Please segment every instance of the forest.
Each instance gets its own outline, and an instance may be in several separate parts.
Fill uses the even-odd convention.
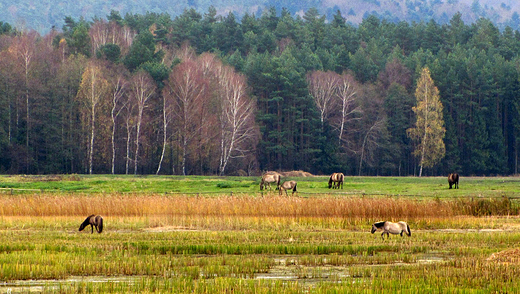
[[[443,175],[456,171],[463,176],[517,174],[520,143],[520,33],[510,27],[500,29],[488,19],[482,18],[471,24],[465,24],[460,13],[454,15],[448,23],[391,21],[370,14],[357,26],[347,23],[338,9],[330,22],[313,7],[301,17],[273,7],[258,15],[246,13],[240,20],[232,13],[220,17],[213,7],[203,14],[191,9],[174,18],[164,13],[128,14],[121,16],[117,11],[91,21],[67,17],[62,30],[54,29],[44,35],[32,30],[19,30],[6,23],[0,25],[0,174],[100,174],[253,175],[266,170],[303,170],[317,175],[340,171],[348,175],[410,176],[418,174],[418,159],[413,154],[415,146],[406,132],[415,124],[414,106],[417,81],[423,68],[428,68],[443,105],[445,155],[438,164],[424,171],[423,175]]]

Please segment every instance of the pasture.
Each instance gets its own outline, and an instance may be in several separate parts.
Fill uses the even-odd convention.
[[[259,189],[260,177],[96,176],[63,175],[59,176],[0,176],[0,293],[38,292],[55,293],[329,293],[395,293],[512,293],[520,289],[518,274],[520,270],[520,177],[460,178],[460,190],[448,189],[447,178],[345,177],[343,189],[328,190],[328,177],[285,178],[298,181],[298,193],[291,197],[279,196],[278,191],[266,192]],[[410,225],[412,237],[392,235],[383,241],[380,233],[370,234],[372,223],[383,220],[405,221]],[[89,214],[102,214],[105,224],[101,234],[77,230]]]

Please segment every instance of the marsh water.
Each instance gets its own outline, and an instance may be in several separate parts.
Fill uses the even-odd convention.
[[[442,253],[433,253],[428,254],[416,254],[414,262],[407,262],[397,261],[392,263],[380,264],[331,265],[327,265],[327,256],[321,256],[324,265],[316,266],[311,266],[299,264],[299,256],[273,256],[274,265],[267,272],[255,274],[252,279],[291,281],[298,281],[304,284],[311,284],[326,281],[332,282],[347,278],[357,278],[352,273],[360,269],[369,269],[372,267],[391,266],[400,267],[443,262],[448,261],[450,257]],[[145,276],[115,276],[111,277],[97,276],[72,276],[65,279],[39,280],[20,280],[5,282],[0,282],[0,293],[30,293],[51,292],[58,291],[63,288],[74,289],[76,285],[80,284],[99,283],[119,283],[134,284],[147,277]]]

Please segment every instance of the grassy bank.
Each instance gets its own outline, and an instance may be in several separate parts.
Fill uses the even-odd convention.
[[[141,176],[119,175],[65,175],[43,176],[8,176],[2,175],[0,179],[0,192],[7,193],[32,193],[39,192],[62,193],[151,193],[197,195],[197,194],[218,195],[244,194],[258,196],[267,195],[266,191],[259,191],[260,177],[172,176]],[[312,177],[283,177],[282,180],[296,180],[298,184],[299,196],[310,197],[331,194],[361,196],[359,195],[378,196],[384,195],[389,196],[446,198],[455,197],[494,197],[499,196],[520,197],[520,177],[460,177],[460,189],[448,189],[447,177],[346,177],[343,189],[336,190],[328,189],[328,176],[314,176]]]

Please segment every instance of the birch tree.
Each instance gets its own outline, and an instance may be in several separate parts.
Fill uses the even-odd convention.
[[[156,90],[156,86],[153,80],[148,73],[142,70],[139,70],[132,76],[130,84],[131,90],[131,99],[130,103],[135,103],[136,109],[137,110],[136,117],[135,125],[136,129],[135,146],[134,167],[134,174],[137,174],[138,168],[139,154],[141,141],[141,128],[143,124],[144,114],[145,110],[148,106],[150,98],[152,97]]]
[[[162,118],[163,136],[162,149],[160,159],[156,173],[159,174],[161,170],[166,148],[168,144],[169,132],[168,132],[170,124],[174,121],[175,115],[175,104],[174,95],[170,87],[167,86],[163,88],[162,95],[163,102],[162,109]],[[173,168],[172,173],[176,172]]]
[[[119,67],[114,70],[118,72],[116,73],[113,71],[114,76],[111,77],[110,85],[111,93],[111,127],[112,131],[111,138],[112,153],[111,164],[111,173],[114,174],[115,172],[116,145],[117,119],[120,115],[125,106],[128,101],[126,94],[128,83],[127,79],[125,76],[123,67]]]
[[[443,140],[445,136],[446,129],[444,127],[443,112],[443,106],[440,100],[439,92],[432,79],[428,68],[423,68],[417,86],[415,93],[417,104],[412,109],[416,115],[416,121],[415,126],[407,130],[408,135],[416,144],[413,154],[420,159],[419,164],[420,165],[419,178],[422,174],[423,167],[432,167],[444,157],[445,153],[445,145]]]
[[[223,175],[230,159],[238,156],[243,157],[250,148],[243,147],[251,147],[246,143],[254,141],[256,130],[254,121],[255,101],[247,95],[246,86],[246,80],[244,76],[237,73],[230,66],[224,66],[219,77],[219,89],[221,105],[220,124],[220,151],[219,174]]]
[[[337,127],[339,131],[339,143],[340,145],[345,138],[344,134],[345,132],[345,127],[348,122],[355,119],[355,115],[362,112],[360,107],[356,104],[355,97],[356,97],[359,85],[351,74],[344,74],[339,77],[337,84],[337,90],[335,91],[336,95],[335,96],[338,101],[340,113],[336,121]]]
[[[336,89],[338,81],[338,74],[334,72],[315,71],[310,73],[307,77],[309,91],[313,97],[317,107],[320,114],[320,119],[322,130],[324,122],[330,115],[334,108],[334,93]]]
[[[173,103],[171,110],[178,124],[179,140],[179,145],[181,152],[181,170],[183,175],[186,175],[186,160],[189,152],[188,145],[197,134],[200,127],[198,120],[203,102],[203,97],[206,91],[207,85],[200,68],[193,60],[186,60],[174,68],[166,82],[165,88],[163,95],[167,99],[172,99]]]
[[[18,72],[21,72],[23,83],[23,88],[20,96],[24,98],[26,121],[25,139],[26,155],[25,163],[26,165],[26,172],[29,172],[30,144],[32,128],[32,122],[31,109],[32,105],[29,82],[31,77],[34,60],[36,41],[38,34],[34,30],[29,32],[24,32],[20,35],[14,38],[12,45],[9,49],[15,62]]]
[[[93,169],[93,159],[98,113],[103,105],[106,101],[109,89],[108,82],[103,75],[103,66],[93,60],[87,66],[83,74],[79,90],[76,98],[79,102],[83,114],[82,116],[83,126],[87,128],[88,134],[87,154],[88,166],[88,173],[92,175]]]

